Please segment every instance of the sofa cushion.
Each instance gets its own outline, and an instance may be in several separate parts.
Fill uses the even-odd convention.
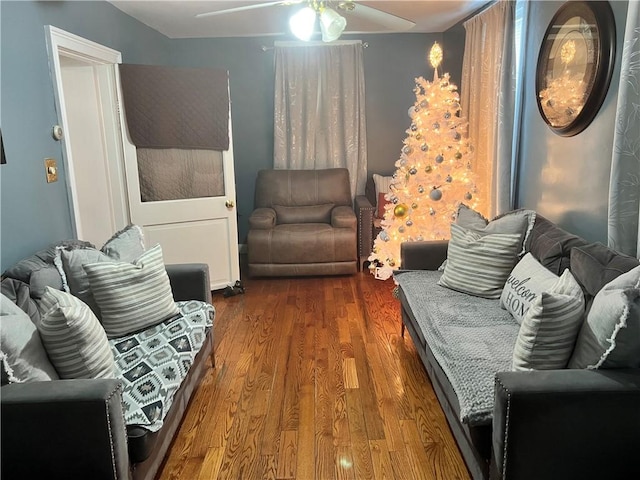
[[[86,304],[70,294],[47,287],[41,301],[41,306],[43,314],[41,322],[38,328],[47,353],[61,378],[68,379],[113,378],[115,373],[113,356],[110,349],[105,332],[98,320]]]
[[[573,355],[569,363],[569,368],[640,368],[640,265],[633,269],[617,277],[602,288],[595,297],[580,331]]]
[[[562,276],[556,280],[552,286],[539,294],[531,304],[523,319],[513,353],[513,370],[528,370],[561,369],[565,368],[571,356],[580,327],[583,319],[585,303],[581,287],[576,281],[569,270],[565,270]]]
[[[534,226],[531,233],[530,252],[539,262],[553,273],[557,275],[561,275],[565,269],[570,268],[570,253],[572,248],[586,244],[587,242],[581,238],[565,231],[539,214],[537,214]]]
[[[620,275],[627,272],[640,264],[636,258],[618,253],[612,250],[600,243],[593,243],[587,245],[571,248],[570,261],[571,270],[578,282],[584,287],[585,291],[589,296],[593,297],[608,283]]]
[[[207,331],[212,327],[215,311],[213,306],[208,303],[193,301],[176,302],[179,315],[142,331],[109,341],[116,365],[118,376],[123,382],[123,402],[125,406],[125,421],[127,425],[140,425],[151,431],[157,431],[162,427],[164,419],[172,405],[175,395],[205,340]]]
[[[523,255],[529,250],[530,238],[530,233],[535,222],[536,214],[533,210],[526,210],[522,209],[511,211],[496,217],[490,221],[479,213],[464,204],[460,204],[457,213],[456,220],[456,224],[481,234],[510,234],[519,233],[521,236],[521,249],[517,255]]]
[[[517,255],[522,247],[522,233],[500,234],[495,233],[491,234],[481,233],[452,224],[451,229],[451,238],[449,242],[446,267],[438,284],[449,288],[480,297],[496,299],[500,298],[505,283],[517,260]]]
[[[3,369],[6,373],[8,382],[45,381],[59,379],[58,375],[47,355],[36,327],[28,315],[9,298],[2,294],[0,298],[0,355]]]
[[[511,313],[518,323],[522,325],[522,321],[530,306],[541,293],[547,290],[557,282],[558,276],[551,273],[544,267],[528,252],[514,268],[510,274],[504,286],[500,299],[501,306]]]
[[[102,322],[108,338],[116,338],[152,326],[178,314],[165,268],[160,245],[156,245],[131,263],[123,262],[114,263],[102,262],[84,265],[91,289],[102,315]]]
[[[40,299],[44,293],[46,285],[59,290],[63,290],[62,280],[54,264],[54,259],[56,255],[57,247],[63,247],[71,249],[81,247],[94,247],[91,243],[78,240],[66,240],[50,246],[20,261],[8,269],[3,273],[3,277],[7,277],[19,280],[29,285],[31,298]]]
[[[276,220],[277,224],[319,223],[330,223],[331,212],[335,204],[329,203],[327,204],[304,206],[292,206],[274,205],[273,208],[276,213]]]
[[[395,271],[394,276],[417,323],[415,327],[421,333],[454,389],[460,408],[459,416],[462,422],[471,426],[491,424],[494,394],[494,377],[496,372],[511,370],[513,349],[520,327],[508,312],[500,308],[499,301],[475,297],[441,287],[436,284],[443,273],[436,271]]]

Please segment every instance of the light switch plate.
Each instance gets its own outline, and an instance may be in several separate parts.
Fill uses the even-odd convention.
[[[45,163],[45,167],[47,183],[55,182],[58,180],[57,163],[55,159],[51,158],[45,158],[44,163]]]

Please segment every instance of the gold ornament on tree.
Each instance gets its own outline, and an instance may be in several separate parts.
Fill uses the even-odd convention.
[[[405,216],[408,212],[408,208],[407,205],[403,204],[399,204],[394,207],[394,208],[393,212],[395,217],[401,218]]]

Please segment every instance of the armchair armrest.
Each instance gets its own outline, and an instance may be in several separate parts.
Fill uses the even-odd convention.
[[[438,241],[425,241],[405,242],[401,243],[401,263],[402,269],[409,270],[437,270],[447,257],[448,240],[440,240]]]
[[[541,479],[592,478],[640,478],[640,463],[637,457],[637,446],[640,441],[640,369],[618,370],[567,370],[497,373],[493,419],[493,441],[491,475],[492,479],[515,479],[520,480]]]
[[[355,211],[357,218],[358,255],[362,259],[368,257],[371,253],[373,249],[374,238],[373,237],[373,220],[375,207],[370,202],[368,198],[364,195],[360,195],[355,197]]]
[[[249,218],[249,229],[270,229],[276,226],[276,212],[274,209],[261,207],[262,208],[256,208],[251,214]]]
[[[332,227],[337,228],[347,228],[356,229],[356,216],[352,208],[348,206],[337,206],[332,209],[331,214],[331,223]]]
[[[96,479],[129,479],[129,460],[127,450],[127,435],[123,413],[121,383],[115,379],[94,379],[90,380],[60,380],[7,385],[1,388],[1,410],[2,418],[1,437],[2,445],[1,466],[3,479],[45,478],[52,479],[87,478]]]
[[[170,264],[165,266],[170,282],[173,295],[175,301],[196,300],[211,303],[211,292],[208,265],[201,263],[191,263],[189,264]]]

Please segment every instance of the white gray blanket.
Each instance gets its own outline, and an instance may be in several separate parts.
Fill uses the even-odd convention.
[[[405,296],[429,347],[448,378],[456,394],[460,405],[460,418],[462,422],[473,426],[491,423],[494,394],[494,377],[497,372],[511,370],[512,354],[520,326],[507,311],[500,308],[498,300],[483,299],[448,289],[436,284],[442,273],[435,271],[401,271],[394,275]]]

